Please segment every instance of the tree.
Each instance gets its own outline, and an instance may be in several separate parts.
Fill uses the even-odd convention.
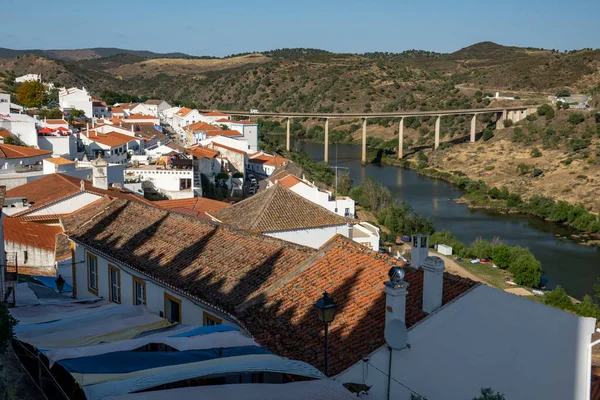
[[[4,353],[8,345],[14,336],[14,326],[16,326],[18,322],[10,313],[7,308],[5,303],[0,303],[0,354]]]
[[[561,101],[557,101],[555,104],[557,110],[560,110],[562,108],[563,102]]]
[[[569,91],[566,89],[562,89],[557,92],[555,96],[558,97],[569,97],[571,95]]]
[[[473,400],[506,400],[504,395],[490,388],[482,388],[481,391],[481,395],[473,398]]]
[[[481,259],[491,259],[493,250],[491,243],[490,243],[479,238],[472,244],[471,249],[475,256]]]
[[[549,292],[544,295],[544,303],[551,306],[564,310],[569,310],[573,308],[573,304],[570,298],[565,291],[561,286],[557,286],[553,291]]]
[[[41,83],[37,81],[28,81],[23,83],[18,87],[17,92],[17,98],[18,102],[24,106],[29,107],[40,107],[46,100],[46,87]]]
[[[598,318],[599,312],[598,306],[594,302],[590,295],[585,295],[581,303],[576,306],[576,311],[578,315],[585,317],[589,317]]]
[[[500,245],[493,248],[492,253],[492,259],[495,264],[504,269],[508,268],[512,260],[511,250],[509,246],[504,245]]]
[[[541,157],[542,155],[541,151],[536,147],[533,147],[531,151],[531,157],[536,158]]]
[[[540,282],[542,271],[541,264],[527,249],[527,254],[521,254],[512,261],[508,271],[513,275],[513,279],[517,284],[530,287],[538,287]]]
[[[577,125],[585,120],[585,116],[583,114],[579,113],[574,113],[570,115],[568,119],[571,124],[573,125]]]
[[[555,114],[554,110],[549,104],[545,104],[540,106],[537,110],[537,114],[540,116],[546,116],[546,119],[550,119],[554,118]]]
[[[336,195],[344,196],[348,195],[348,194],[352,188],[353,181],[350,177],[348,172],[340,173],[338,171],[337,180],[337,191]]]

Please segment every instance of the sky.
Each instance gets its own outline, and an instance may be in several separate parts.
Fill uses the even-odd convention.
[[[92,1],[2,0],[0,15],[0,47],[16,49],[66,49],[100,47],[113,47],[160,52],[182,52],[193,55],[223,56],[236,53],[298,47],[316,48],[337,52],[357,53],[378,51],[399,52],[410,49],[451,52],[481,41],[491,41],[505,45],[566,50],[600,46],[600,0],[506,0],[499,2],[476,0],[299,0],[292,2],[288,0],[196,0],[160,1],[150,0]]]

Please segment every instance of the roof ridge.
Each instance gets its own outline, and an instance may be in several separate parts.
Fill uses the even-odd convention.
[[[260,224],[259,223],[264,217],[264,212],[268,205],[269,206],[273,199],[275,195],[275,190],[271,190],[266,196],[268,196],[261,206],[259,207],[257,211],[258,211],[259,218],[256,219],[251,226],[252,229],[256,229]]]

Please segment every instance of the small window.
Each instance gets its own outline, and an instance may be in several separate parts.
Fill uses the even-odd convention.
[[[24,253],[24,263],[27,263],[28,261],[28,251],[25,250]]]
[[[98,295],[98,272],[97,257],[89,253],[87,255],[87,263],[88,275],[87,273],[88,281],[88,289],[92,294]]]
[[[203,312],[203,325],[205,326],[209,326],[218,325],[222,324],[222,320],[206,312]]]
[[[116,303],[121,303],[121,295],[120,274],[120,270],[117,268],[109,264],[108,268],[109,270],[109,301]]]
[[[166,293],[164,295],[164,314],[166,319],[170,322],[177,323],[181,323],[181,300],[174,297]]]
[[[133,305],[146,305],[146,288],[145,281],[134,277],[133,280]]]

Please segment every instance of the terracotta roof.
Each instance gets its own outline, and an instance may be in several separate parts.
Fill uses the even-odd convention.
[[[285,163],[289,162],[289,160],[283,157],[276,155],[271,155],[263,153],[257,153],[249,155],[248,162],[278,167]]]
[[[204,113],[203,116],[216,116],[229,117],[229,115],[221,112],[215,111],[213,112]]]
[[[59,262],[71,258],[72,254],[71,253],[71,243],[68,239],[64,234],[56,234],[55,251],[55,261]]]
[[[123,108],[121,107],[111,107],[110,110],[113,113],[123,113]]]
[[[314,250],[269,237],[244,231],[163,209],[123,200],[115,200],[106,206],[89,213],[79,213],[65,219],[65,229],[70,238],[119,261],[155,279],[231,313],[235,307],[289,274],[294,269],[309,259]]]
[[[141,138],[115,131],[111,131],[104,134],[107,135],[107,136],[117,138],[122,140],[128,142],[136,140],[140,140]]]
[[[163,101],[164,100],[153,99],[145,101],[145,104],[152,105],[158,105],[162,103]]]
[[[6,241],[23,244],[24,245],[37,248],[54,251],[56,240],[56,235],[62,232],[62,228],[59,226],[53,226],[32,222],[23,221],[18,218],[3,218],[4,238]]]
[[[96,134],[90,134],[89,138],[86,137],[88,140],[102,144],[111,147],[121,146],[128,143],[130,141],[135,139],[131,137],[129,139],[125,139],[112,135],[103,134],[99,134],[95,133]]]
[[[214,216],[221,221],[236,227],[261,232],[268,232],[312,228],[345,224],[348,220],[308,200],[279,184],[275,184],[274,186],[240,202],[217,212]]]
[[[180,208],[204,212],[213,213],[217,211],[230,206],[229,203],[211,199],[199,197],[194,198],[171,200],[155,201],[154,204],[165,209],[176,209]]]
[[[251,125],[257,125],[257,123],[247,120],[243,120],[241,121],[229,121],[233,124]]]
[[[182,117],[187,115],[194,110],[191,109],[186,107],[182,107],[175,115],[182,116]]]
[[[52,150],[44,150],[27,147],[13,145],[7,144],[0,144],[0,158],[15,159],[22,158],[26,158],[52,154]]]
[[[64,124],[68,125],[68,123],[66,120],[62,119],[48,119],[44,121],[47,124],[57,124],[64,125]]]
[[[187,153],[192,155],[198,158],[203,158],[201,157],[213,159],[220,153],[216,150],[205,147],[197,146],[193,146],[185,150]]]
[[[183,129],[194,131],[209,131],[220,130],[220,128],[212,125],[205,122],[200,121],[186,126]]]
[[[387,274],[391,266],[398,265],[398,261],[386,255],[380,255],[338,234],[320,249],[322,256],[281,284],[272,292],[263,292],[264,302],[248,306],[239,317],[260,345],[282,356],[307,362],[323,370],[323,327],[316,317],[314,304],[326,290],[338,305],[338,313],[329,328],[329,371],[332,376],[343,371],[385,344],[384,333],[386,305],[384,287],[384,282],[389,280]],[[406,324],[409,328],[427,316],[422,310],[423,271],[405,268],[405,280],[409,283],[406,304]],[[478,283],[445,273],[444,278],[443,305],[458,297]]]
[[[53,157],[55,158],[49,157],[51,158],[46,158],[45,161],[51,162],[51,163],[59,165],[74,164],[77,162],[70,160],[69,160],[62,157]]]
[[[4,129],[0,129],[0,137],[3,137],[5,139],[13,136],[11,132],[8,130]]]
[[[132,114],[126,117],[125,120],[142,119],[152,119],[154,120],[159,118],[149,115],[139,114],[139,113],[137,114]]]
[[[196,211],[191,209],[180,207],[176,208],[170,209],[170,211],[180,213],[198,218],[201,218],[208,221],[214,221],[212,217],[208,214],[205,212],[200,211]]]
[[[31,207],[14,215],[27,214],[39,208],[64,199],[79,192],[81,179],[58,173],[46,175],[38,179],[16,187],[6,192],[6,197],[25,197],[29,203],[33,203]],[[92,182],[84,180],[84,184],[85,190],[101,195],[107,195],[114,198],[124,198],[148,204],[151,204],[151,202],[127,190],[111,187],[107,190],[100,189],[93,186]]]
[[[212,142],[212,143],[214,147],[218,147],[231,151],[241,154],[246,154],[246,152],[238,149],[215,142]]]
[[[293,187],[298,184],[304,184],[308,186],[306,182],[305,182],[299,178],[292,174],[288,174],[288,175],[280,179],[279,182],[280,184],[289,189]]]
[[[243,137],[243,134],[236,130],[217,130],[213,129],[213,130],[208,131],[205,133],[207,137],[221,136],[230,137]]]
[[[227,123],[232,122],[231,120],[226,118],[222,118],[222,119],[217,120],[214,122],[223,123]]]

